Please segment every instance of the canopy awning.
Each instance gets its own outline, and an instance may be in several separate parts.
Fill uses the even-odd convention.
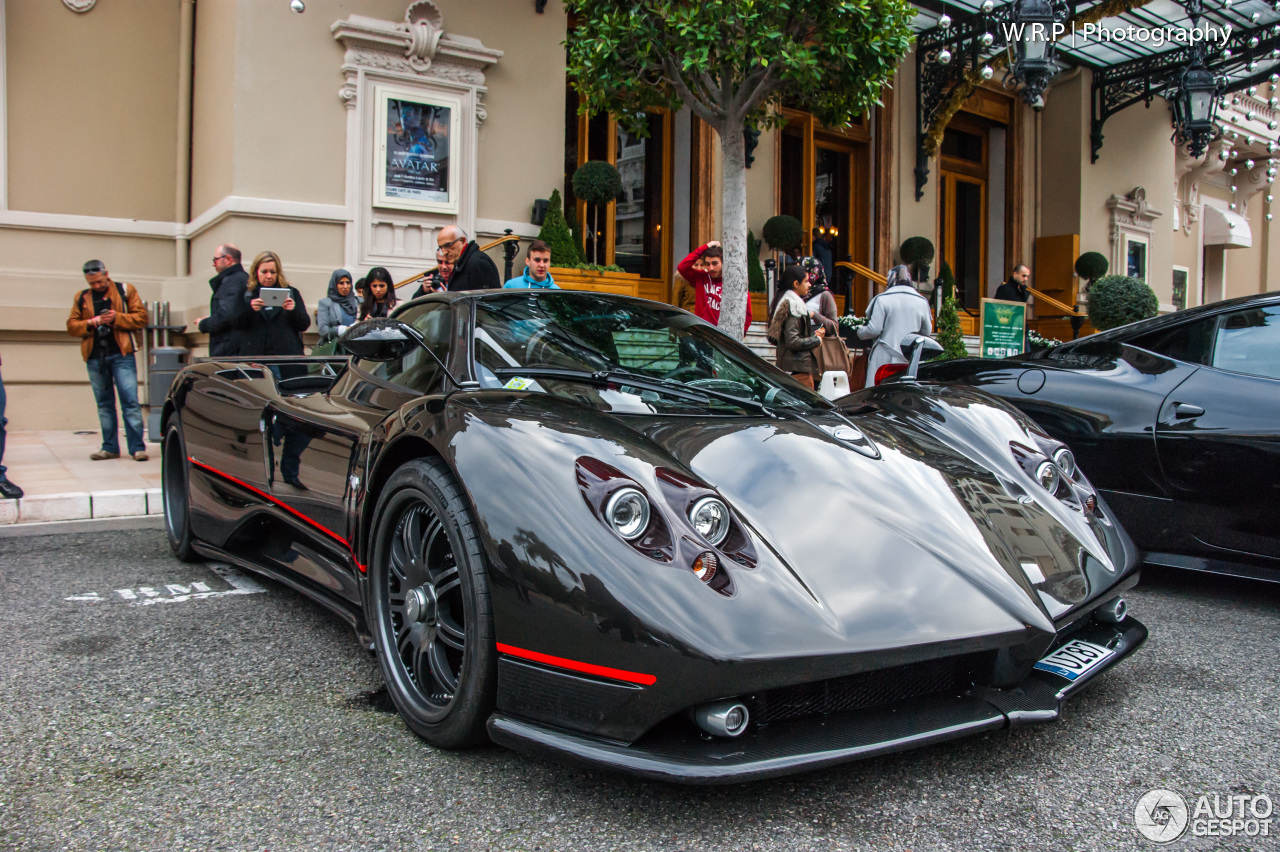
[[[1237,212],[1206,204],[1204,208],[1203,226],[1204,245],[1221,245],[1227,248],[1248,247],[1252,245],[1251,229],[1248,220]]]

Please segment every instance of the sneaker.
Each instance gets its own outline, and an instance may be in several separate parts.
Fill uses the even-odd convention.
[[[119,452],[113,453],[104,450],[100,450],[90,455],[90,460],[108,460],[121,458]]]
[[[148,454],[144,451],[139,451],[132,454],[133,460],[140,462],[146,462],[149,458]]]
[[[24,493],[22,489],[10,481],[4,476],[0,475],[0,496],[7,499],[17,499],[22,498]]]

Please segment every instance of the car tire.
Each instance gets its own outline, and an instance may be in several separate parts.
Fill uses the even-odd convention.
[[[183,562],[195,562],[201,559],[194,549],[190,518],[189,466],[177,413],[169,419],[162,447],[162,501],[165,526],[170,546],[175,556]]]
[[[496,651],[488,575],[477,526],[457,481],[442,459],[420,459],[403,464],[390,478],[380,498],[373,523],[372,555],[368,567],[367,623],[372,630],[377,656],[393,703],[410,729],[430,744],[449,750],[487,743],[486,723],[494,709],[496,690]]]

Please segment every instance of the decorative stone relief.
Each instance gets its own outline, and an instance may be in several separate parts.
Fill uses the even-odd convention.
[[[1127,249],[1128,237],[1134,237],[1138,240],[1149,245],[1155,219],[1163,215],[1162,211],[1156,210],[1147,202],[1146,191],[1144,187],[1137,187],[1125,195],[1114,194],[1107,200],[1107,206],[1111,213],[1110,239],[1112,248],[1110,268],[1120,274],[1128,268],[1126,253]]]
[[[350,268],[378,265],[402,269],[419,269],[434,266],[435,234],[444,225],[457,224],[474,233],[478,177],[478,129],[488,116],[482,98],[485,93],[485,70],[502,57],[502,51],[486,47],[477,39],[449,32],[439,7],[430,0],[409,3],[401,22],[353,14],[332,24],[331,33],[344,50],[342,69],[346,82],[337,92],[347,111],[347,199],[352,218],[347,228],[345,261]],[[387,130],[377,126],[380,108],[378,90],[388,90],[455,105],[449,148],[457,169],[450,195],[456,190],[457,205],[450,210],[411,210],[380,202],[374,185]]]
[[[1201,219],[1200,183],[1223,171],[1226,166],[1226,158],[1221,156],[1231,148],[1227,140],[1220,138],[1211,143],[1202,157],[1193,159],[1187,154],[1185,146],[1178,146],[1175,158],[1175,202],[1173,226],[1176,231],[1180,227],[1184,233],[1189,235],[1192,228]]]
[[[86,13],[94,7],[96,0],[63,0],[64,5],[69,9],[77,13]]]

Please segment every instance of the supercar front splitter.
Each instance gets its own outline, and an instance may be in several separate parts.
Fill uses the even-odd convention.
[[[614,770],[655,780],[691,784],[739,783],[800,772],[914,748],[989,730],[1058,720],[1065,700],[1138,648],[1147,638],[1148,630],[1130,616],[1114,626],[1092,623],[1063,640],[1080,639],[1112,649],[1116,653],[1103,664],[1073,681],[1036,669],[1016,688],[1004,690],[977,686],[958,696],[917,698],[866,709],[756,726],[738,738],[706,738],[685,725],[660,726],[631,744],[619,744],[551,728],[496,714],[487,723],[494,743],[535,755]]]

